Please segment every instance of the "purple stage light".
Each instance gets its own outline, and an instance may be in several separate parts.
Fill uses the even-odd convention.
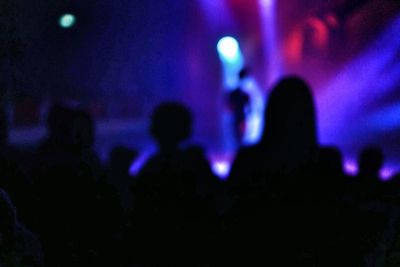
[[[389,181],[393,176],[394,174],[395,176],[396,171],[393,169],[389,167],[388,167],[381,169],[380,176],[382,181]]]
[[[394,38],[400,35],[400,15],[388,24],[386,28],[367,48],[344,67],[327,85],[316,92],[316,100],[318,108],[318,119],[320,142],[324,144],[334,144],[340,148],[347,157],[355,157],[358,151],[372,142],[381,148],[388,155],[387,162],[390,166],[398,166],[400,163],[399,159],[395,157],[398,153],[395,146],[383,137],[400,129],[400,106],[393,101],[386,101],[386,107],[382,107],[381,100],[390,99],[400,80],[400,66],[397,60],[400,47],[400,38]],[[389,171],[384,171],[384,177],[388,176]]]
[[[265,61],[270,66],[268,72],[266,84],[271,85],[277,81],[282,74],[282,65],[279,46],[278,43],[278,38],[277,31],[278,33],[276,18],[276,5],[275,0],[259,0],[259,4],[261,12],[261,17],[263,40],[264,45]]]
[[[225,25],[232,25],[233,23],[233,18],[229,8],[224,0],[198,0],[199,5],[203,12],[204,16],[205,16],[207,21],[212,27],[212,28],[217,29],[222,27]]]
[[[212,162],[212,169],[215,175],[216,175],[222,180],[226,180],[228,177],[230,172],[231,164],[229,161],[225,160],[218,160],[220,161],[216,161]]]
[[[154,153],[154,150],[149,149],[138,156],[138,157],[131,165],[130,170],[129,168],[129,173],[131,176],[135,176],[139,174],[141,170],[144,166],[146,163]]]
[[[344,163],[344,169],[345,173],[352,176],[356,176],[358,173],[358,168],[357,163],[353,162],[355,161],[349,160]]]

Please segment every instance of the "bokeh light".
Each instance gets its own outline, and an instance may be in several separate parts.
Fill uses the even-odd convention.
[[[225,60],[229,62],[233,62],[237,61],[238,58],[240,53],[239,43],[238,42],[235,38],[228,36],[226,36],[219,40],[218,44],[217,45],[217,49],[221,57]]]
[[[65,28],[70,28],[75,25],[76,21],[76,17],[72,14],[65,14],[60,17],[59,22],[60,27]]]

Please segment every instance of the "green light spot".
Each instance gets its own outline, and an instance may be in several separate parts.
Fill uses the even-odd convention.
[[[61,16],[59,20],[59,25],[63,28],[69,28],[73,26],[75,24],[76,20],[75,16],[71,14],[65,14]]]

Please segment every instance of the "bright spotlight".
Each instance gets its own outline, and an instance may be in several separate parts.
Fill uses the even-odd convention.
[[[353,161],[346,161],[344,165],[344,169],[347,174],[353,176],[354,176],[358,174],[358,168],[357,164]]]
[[[221,57],[229,62],[233,62],[237,60],[239,56],[240,52],[239,44],[238,42],[235,38],[228,36],[226,36],[219,40],[219,41],[217,45],[217,49]]]
[[[274,0],[261,0],[261,5],[264,7],[271,7],[272,5],[272,1]]]
[[[73,27],[76,21],[76,17],[72,14],[65,14],[61,16],[59,20],[59,25],[63,28],[68,28]]]
[[[230,163],[227,161],[216,161],[212,163],[212,169],[214,173],[215,174],[221,179],[225,180],[228,176],[230,171]]]

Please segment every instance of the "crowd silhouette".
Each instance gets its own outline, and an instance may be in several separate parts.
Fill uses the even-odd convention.
[[[262,266],[400,266],[400,209],[399,180],[395,175],[390,182],[382,182],[379,174],[384,162],[383,152],[375,146],[367,147],[360,153],[358,176],[350,176],[344,173],[341,152],[335,147],[324,147],[319,144],[313,98],[309,85],[299,77],[289,76],[281,79],[274,87],[269,97],[264,116],[265,128],[259,144],[239,148],[228,179],[224,183],[216,177],[202,147],[188,142],[192,133],[193,119],[188,107],[176,102],[160,103],[151,116],[150,132],[158,146],[158,150],[135,176],[129,175],[129,169],[139,152],[121,146],[111,150],[108,162],[102,162],[95,151],[95,124],[90,114],[82,109],[56,104],[49,110],[47,124],[47,137],[38,144],[34,153],[28,153],[11,146],[8,141],[8,130],[5,112],[0,111],[0,267],[29,266],[47,267],[80,266],[225,266],[233,265]]]

